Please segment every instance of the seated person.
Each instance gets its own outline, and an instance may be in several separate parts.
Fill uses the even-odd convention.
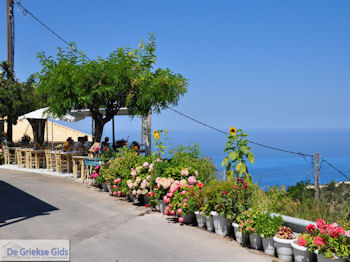
[[[78,142],[75,143],[75,150],[80,151],[78,150],[83,150],[85,149],[84,142],[84,137],[78,137]]]

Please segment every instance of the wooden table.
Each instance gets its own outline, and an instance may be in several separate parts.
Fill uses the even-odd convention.
[[[69,173],[71,169],[72,165],[71,163],[72,161],[72,157],[80,153],[79,151],[69,151],[67,152],[63,151],[59,151],[59,154],[65,157],[66,157],[67,161],[67,173]],[[55,151],[53,151],[51,152],[55,154]],[[56,167],[57,169],[57,164]]]
[[[84,161],[86,157],[84,156],[72,156],[73,168],[73,179],[76,179],[77,177],[78,169],[80,165],[80,170],[81,178],[82,182],[83,182],[85,178]]]

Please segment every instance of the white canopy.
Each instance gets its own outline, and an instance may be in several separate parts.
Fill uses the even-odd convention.
[[[56,117],[52,115],[52,114],[48,112],[48,108],[46,107],[47,108],[42,108],[31,112],[26,114],[19,117],[19,120],[26,119],[45,119],[49,118],[55,120],[60,120],[70,122],[76,122],[82,120],[86,117],[92,116],[90,110],[86,109],[78,110],[72,110],[65,115],[61,117]],[[118,112],[117,116],[118,115],[128,115],[128,111],[127,108],[121,108]],[[104,115],[106,114],[106,110],[104,109],[100,109],[99,111]]]
[[[84,117],[80,119],[79,120],[78,116],[73,116],[72,114],[68,113],[65,115],[59,118],[54,116],[48,112],[48,108],[42,108],[37,110],[36,110],[26,114],[19,117],[19,120],[28,119],[45,119],[49,118],[55,120],[61,120],[69,122],[76,122],[83,119]]]

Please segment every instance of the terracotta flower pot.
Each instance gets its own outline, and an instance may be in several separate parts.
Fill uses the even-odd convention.
[[[256,233],[253,233],[249,234],[250,245],[253,249],[260,250],[263,248],[262,244],[262,240],[261,236]]]
[[[248,234],[244,234],[240,231],[239,230],[239,225],[236,223],[232,223],[232,224],[234,231],[235,238],[237,243],[241,244],[242,245],[247,245],[249,242],[249,238]]]
[[[293,239],[281,239],[274,236],[273,238],[275,245],[278,257],[280,260],[290,262],[288,261],[293,261],[293,249],[291,245],[291,243],[295,240]]]
[[[202,212],[196,211],[195,212],[196,220],[199,227],[204,228],[206,228],[206,222],[205,217],[204,217]]]
[[[206,227],[208,231],[213,232],[214,232],[215,228],[214,230],[213,218],[210,216],[205,216]]]
[[[309,252],[307,248],[302,246],[300,246],[297,244],[297,240],[293,240],[295,241],[292,241],[291,245],[293,249],[294,259],[295,262],[315,262],[316,260],[316,255],[313,253]]]
[[[275,254],[275,249],[274,242],[272,237],[266,238],[262,237],[262,241],[264,252],[265,254],[274,256]]]
[[[221,236],[225,236],[229,234],[231,230],[231,225],[230,220],[223,216],[220,216],[217,212],[213,211],[212,210],[211,214],[213,218],[215,233]]]

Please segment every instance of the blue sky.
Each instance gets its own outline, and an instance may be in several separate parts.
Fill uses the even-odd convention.
[[[157,39],[157,67],[167,67],[189,79],[188,92],[181,100],[177,109],[216,127],[227,129],[232,125],[245,129],[250,128],[350,128],[350,120],[348,116],[350,91],[350,37],[349,33],[350,23],[350,2],[346,0],[329,1],[317,0],[214,1],[143,1],[111,1],[84,0],[67,1],[22,0],[21,3],[67,40],[75,42],[89,57],[104,56],[122,45],[135,47],[140,39],[147,37],[147,32],[155,32]],[[16,41],[15,70],[18,78],[22,80],[41,69],[36,56],[37,51],[44,51],[54,56],[57,46],[65,46],[61,42],[29,16],[23,16],[20,9],[16,7]],[[162,114],[153,117],[153,127],[173,129],[197,129],[198,125],[171,112],[165,110]],[[1,60],[6,59],[6,38],[5,1],[1,1],[0,32],[2,32],[0,55]],[[139,128],[139,120],[130,121],[125,116],[118,119],[119,129],[132,129]],[[90,127],[90,121],[84,121],[75,127]]]

